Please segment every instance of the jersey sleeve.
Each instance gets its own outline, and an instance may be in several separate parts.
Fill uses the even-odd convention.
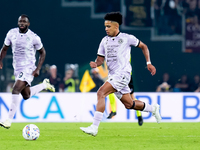
[[[129,35],[129,45],[137,47],[139,44],[139,39],[138,39],[134,36],[133,35]]]
[[[36,50],[40,50],[43,46],[42,41],[41,43],[41,38],[39,36],[35,34],[34,46]]]
[[[100,44],[99,43],[98,53],[97,54],[101,56],[105,56],[105,51],[103,43],[104,43],[104,39],[103,38]]]
[[[6,46],[10,46],[11,44],[11,29],[7,34],[5,38],[4,43]]]

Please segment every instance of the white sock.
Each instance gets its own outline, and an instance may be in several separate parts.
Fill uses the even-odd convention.
[[[148,104],[149,103],[143,102],[145,103],[145,107],[143,111],[144,112],[152,112],[153,110],[153,106]]]
[[[42,83],[31,87],[30,88],[30,97],[31,97],[36,94],[43,90],[44,89],[46,89],[46,84]]]
[[[12,120],[16,112],[18,105],[20,101],[20,95],[18,94],[12,94],[12,102],[9,109],[8,118],[11,123],[12,121]]]
[[[98,111],[95,111],[94,118],[93,117],[94,121],[93,119],[93,125],[97,126],[98,127],[103,117],[103,113]]]

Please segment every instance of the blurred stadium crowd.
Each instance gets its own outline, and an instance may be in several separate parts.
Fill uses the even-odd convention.
[[[182,34],[182,16],[188,19],[192,20],[192,22],[197,23],[200,19],[200,1],[198,0],[154,0],[154,6],[155,26],[159,35],[163,35],[170,34],[168,35],[178,34]]]
[[[36,84],[42,82],[45,78],[49,78],[52,85],[54,85],[56,92],[81,92],[80,87],[80,81],[84,80],[82,76],[82,80],[80,80],[76,73],[78,71],[74,64],[70,64],[65,72],[65,74],[63,75],[57,72],[57,67],[58,66],[54,65],[45,64],[42,69],[41,71],[41,75],[39,77],[35,78],[34,83]],[[200,77],[197,73],[193,78],[190,79],[186,74],[182,75],[179,79],[176,80],[171,77],[169,73],[165,72],[158,82],[158,86],[154,88],[156,92],[200,92]],[[87,82],[90,82],[90,78],[92,79],[95,84],[95,87],[89,88],[89,92],[97,92],[97,91],[101,85],[105,82],[106,78],[103,78],[99,72],[99,68],[94,68],[96,69],[91,69],[90,72],[89,76],[86,76],[87,80]],[[7,85],[6,92],[10,92],[14,83],[14,77],[12,81]],[[87,84],[90,86],[90,83],[88,83]],[[49,91],[44,91],[47,92]]]

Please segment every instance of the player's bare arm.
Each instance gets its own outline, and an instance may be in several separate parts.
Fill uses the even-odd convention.
[[[97,58],[94,63],[92,60],[90,63],[91,68],[95,68],[101,66],[104,62],[104,58],[105,60],[104,56],[97,56]]]
[[[8,48],[10,47],[8,46],[7,46],[4,44],[0,52],[0,69],[4,68],[3,67],[3,62],[2,62],[4,57],[6,56]]]
[[[151,61],[150,62],[150,57],[149,50],[146,44],[144,44],[141,40],[140,43],[138,47],[141,48],[146,60],[147,63],[148,61],[147,68],[151,73],[153,75],[157,74],[156,73],[156,68],[150,63]]]
[[[46,56],[46,52],[43,46],[39,51],[40,55],[39,57],[39,61],[36,69],[34,70],[36,71],[33,71],[32,75],[35,77],[39,76],[39,72],[41,68]]]

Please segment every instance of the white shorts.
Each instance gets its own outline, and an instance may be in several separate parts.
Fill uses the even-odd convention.
[[[116,95],[118,99],[121,99],[122,95],[125,94],[129,93],[131,92],[129,87],[128,85],[130,81],[131,75],[128,73],[121,73],[123,74],[119,74],[109,75],[109,77],[107,81],[111,84],[113,88],[117,90],[117,92],[115,92],[115,96]]]
[[[34,70],[32,69],[18,69],[20,70],[15,70],[14,73],[15,77],[15,81],[19,80],[24,81],[26,81],[28,84],[29,85],[31,86],[31,82],[33,81],[34,77],[32,74]]]

